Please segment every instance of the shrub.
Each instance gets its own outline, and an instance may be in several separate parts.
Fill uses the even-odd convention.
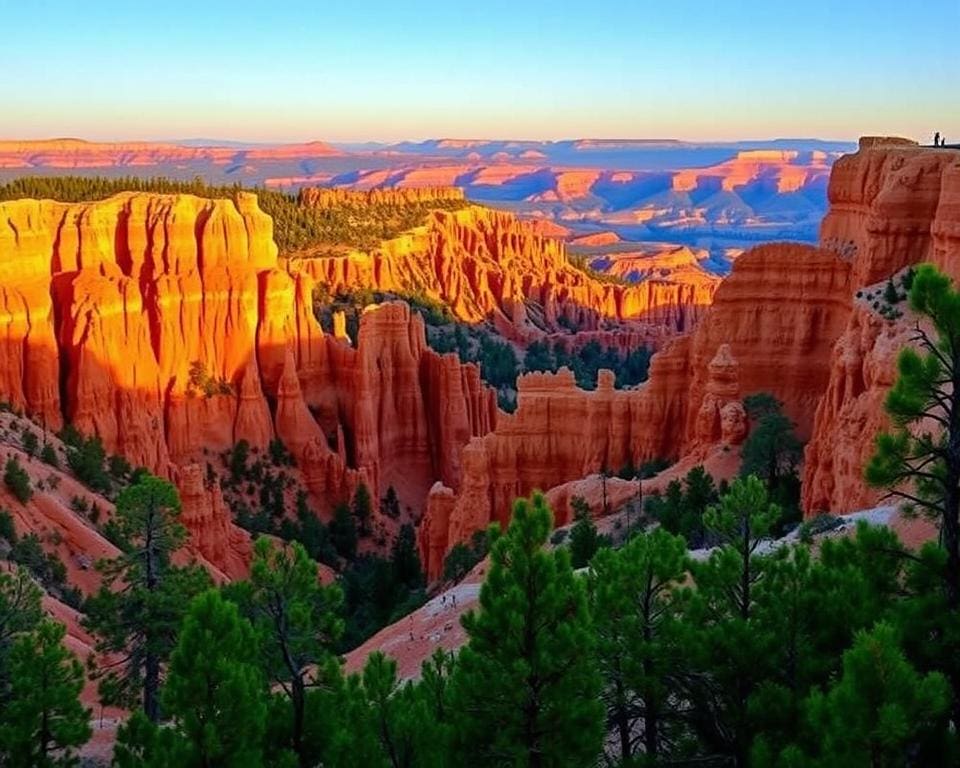
[[[37,435],[28,427],[24,427],[22,434],[22,444],[24,452],[32,458],[36,455],[39,442]]]
[[[0,538],[6,541],[11,546],[16,543],[17,537],[16,531],[12,516],[9,511],[0,508]]]
[[[128,476],[132,470],[130,463],[122,456],[115,454],[109,457],[108,465],[110,475],[117,480],[122,480]]]
[[[67,453],[67,463],[69,467],[79,480],[95,490],[106,493],[111,487],[111,481],[104,467],[106,456],[101,440],[96,436],[85,438],[81,436],[73,442],[69,443],[70,447]]]
[[[4,476],[4,482],[6,486],[17,499],[22,503],[28,502],[32,496],[33,492],[31,485],[29,474],[22,468],[18,460],[15,456],[11,456],[6,462]]]
[[[55,448],[51,443],[45,442],[41,450],[40,455],[41,460],[52,467],[59,468],[60,464],[59,458]]]

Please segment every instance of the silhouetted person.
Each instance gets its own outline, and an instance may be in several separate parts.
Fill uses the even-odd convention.
[[[936,147],[940,146],[940,135],[939,131],[937,131],[934,136],[934,146]]]

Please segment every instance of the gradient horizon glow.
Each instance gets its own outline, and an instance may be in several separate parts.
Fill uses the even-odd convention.
[[[928,142],[935,129],[960,140],[960,44],[960,0],[932,0],[910,4],[880,0],[781,2],[604,1],[584,3],[485,0],[469,3],[384,0],[297,3],[187,2],[136,3],[0,0],[3,34],[0,46],[0,138],[173,139],[204,137],[250,141],[390,141],[436,137],[551,139],[586,137],[676,138],[696,141],[798,137],[851,140],[862,134],[904,135]]]

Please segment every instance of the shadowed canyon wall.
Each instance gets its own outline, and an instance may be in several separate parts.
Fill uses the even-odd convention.
[[[837,160],[829,186],[830,210],[822,225],[822,241],[850,260],[854,287],[880,283],[906,265],[929,261],[958,281],[960,277],[960,151],[924,149],[904,140],[862,139],[860,151]],[[866,486],[862,478],[863,467],[873,450],[873,436],[888,424],[883,412],[883,400],[896,375],[896,354],[908,341],[916,320],[908,311],[897,321],[884,320],[865,300],[859,300],[831,354],[829,383],[816,410],[812,437],[805,451],[803,506],[808,515],[823,511],[847,511],[875,504],[881,493]]]

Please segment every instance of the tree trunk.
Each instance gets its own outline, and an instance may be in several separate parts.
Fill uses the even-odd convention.
[[[159,706],[160,664],[158,657],[151,653],[146,655],[144,663],[145,670],[144,675],[143,698],[143,706],[146,717],[153,723],[158,723],[160,718]]]
[[[295,676],[293,680],[292,689],[293,724],[292,741],[294,750],[298,757],[298,762],[301,768],[307,768],[307,758],[303,744],[303,731],[305,711],[305,689],[302,677]]]
[[[953,386],[950,400],[949,429],[947,452],[943,518],[941,526],[942,540],[947,556],[945,579],[945,599],[948,611],[955,619],[960,611],[960,517],[960,433],[960,358],[954,354],[952,376]],[[960,729],[960,674],[955,663],[949,665],[949,679],[952,690],[952,705],[951,714],[955,729]]]

